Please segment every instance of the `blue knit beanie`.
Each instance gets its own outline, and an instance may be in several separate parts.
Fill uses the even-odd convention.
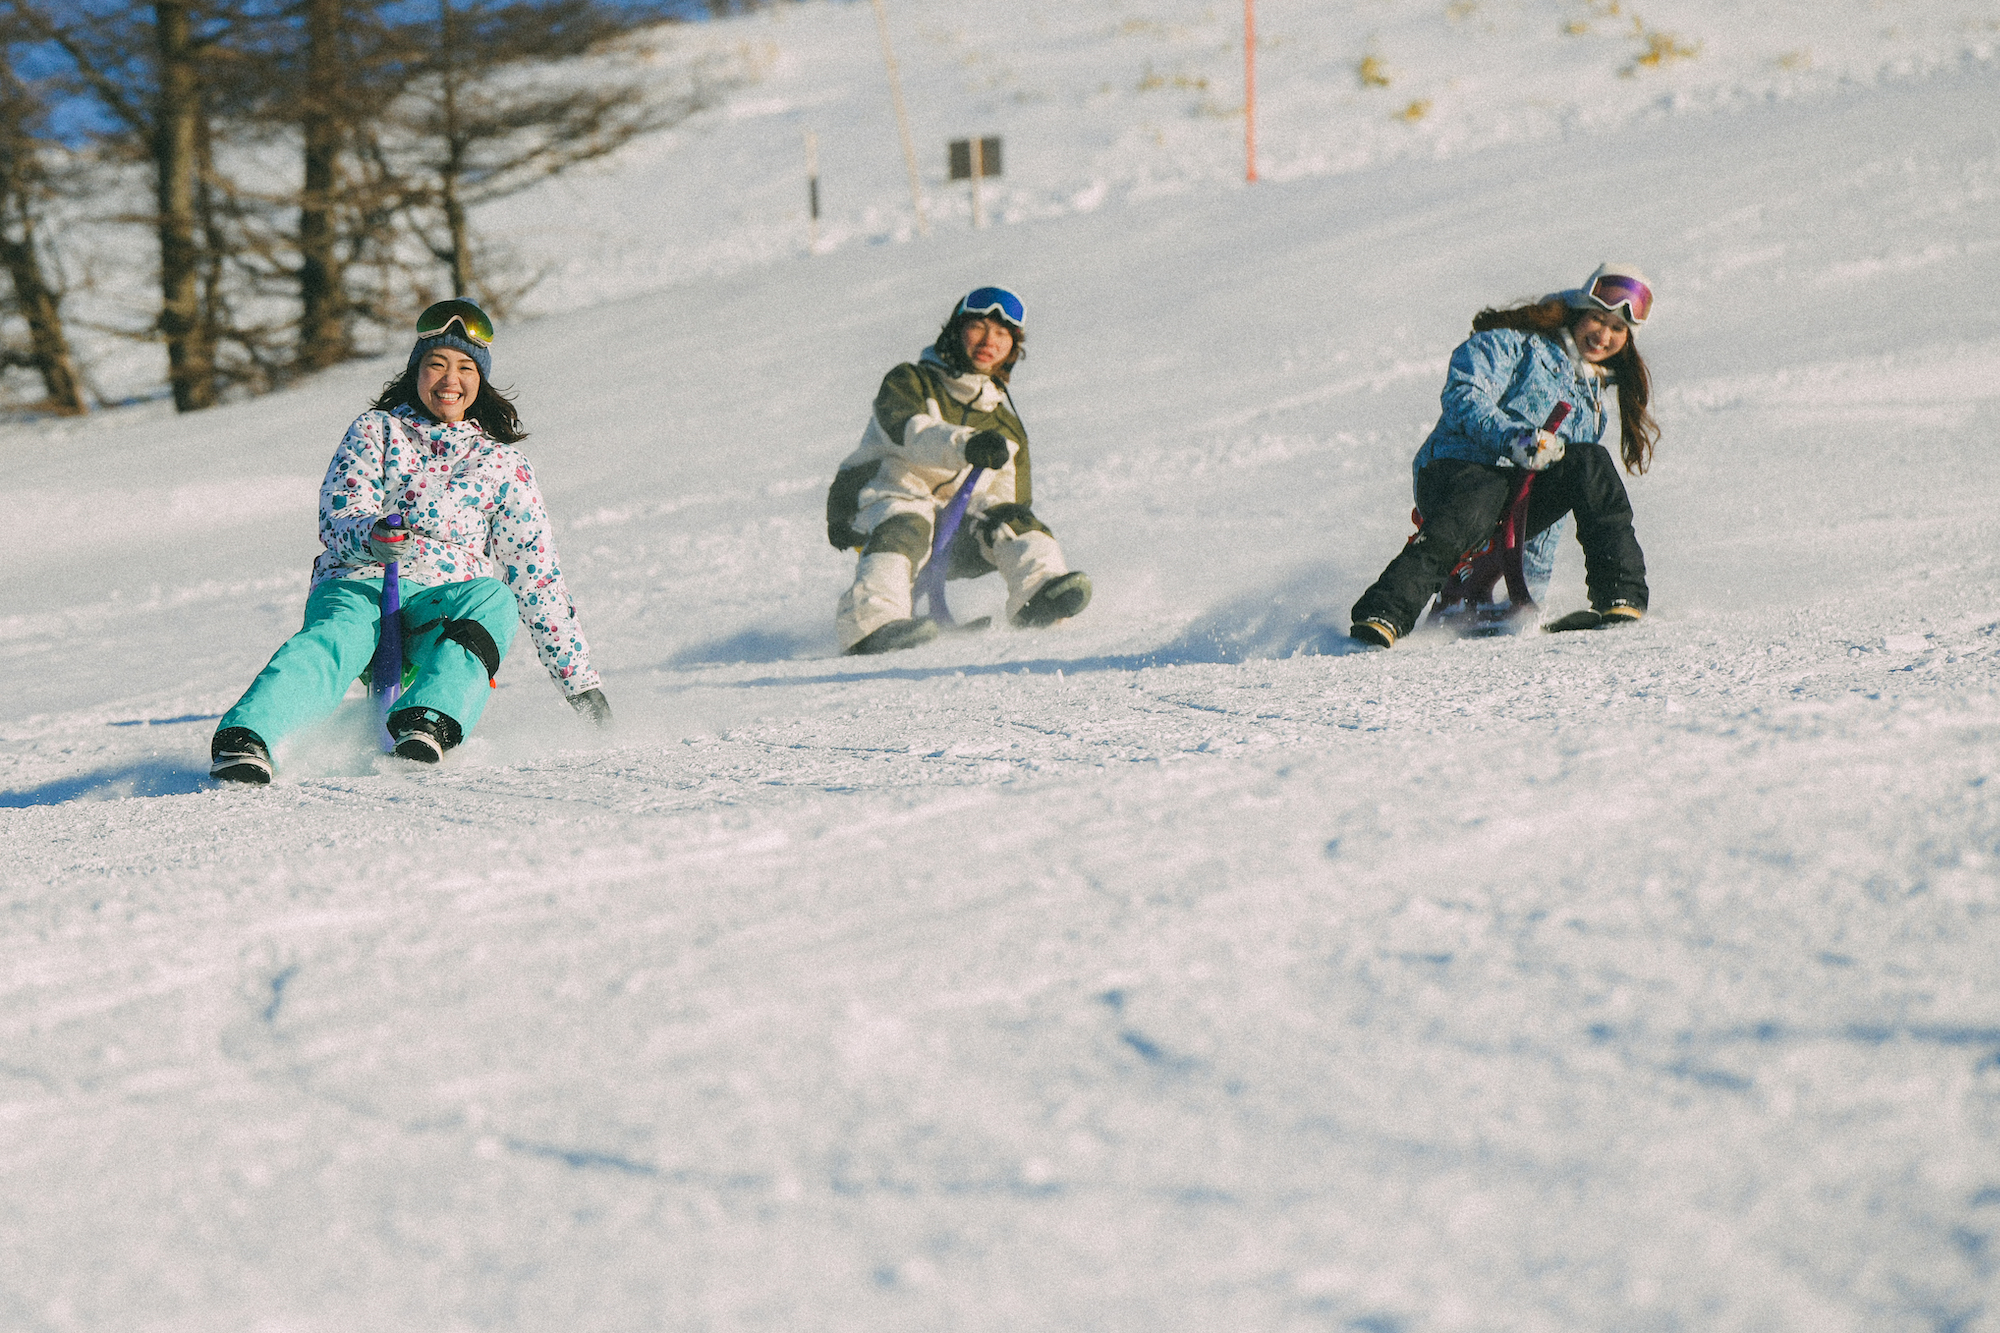
[[[448,348],[462,352],[471,358],[478,368],[482,383],[491,382],[491,348],[482,346],[465,337],[461,329],[447,325],[446,331],[431,337],[418,339],[411,352],[406,370],[414,370],[429,352],[442,348]]]

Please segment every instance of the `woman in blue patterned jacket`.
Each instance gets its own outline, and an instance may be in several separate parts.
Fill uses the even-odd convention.
[[[1644,560],[1633,529],[1631,505],[1617,469],[1600,441],[1608,424],[1602,389],[1614,386],[1618,397],[1622,462],[1629,473],[1645,472],[1659,432],[1648,411],[1651,381],[1632,334],[1650,315],[1653,299],[1650,283],[1633,267],[1606,263],[1580,288],[1517,307],[1484,310],[1474,319],[1474,334],[1452,354],[1439,422],[1412,463],[1422,528],[1352,608],[1353,638],[1386,648],[1408,633],[1460,558],[1489,537],[1510,497],[1517,468],[1537,473],[1528,509],[1529,561],[1550,560],[1558,522],[1574,513],[1592,610],[1566,619],[1566,624],[1623,625],[1636,621],[1649,605]],[[1555,433],[1540,429],[1558,401],[1573,409]]]
[[[321,488],[319,533],[325,549],[314,563],[303,628],[288,640],[220,723],[212,742],[212,777],[225,781],[267,784],[274,773],[270,750],[286,736],[331,714],[356,676],[367,669],[380,635],[385,562],[398,561],[401,582],[415,586],[403,599],[405,655],[416,674],[386,722],[399,756],[435,763],[475,725],[518,624],[526,622],[542,663],[576,711],[602,724],[611,716],[557,562],[548,516],[520,440],[526,437],[512,403],[490,385],[492,322],[473,302],[453,299],[425,310],[405,370],[353,424],[337,448]]]

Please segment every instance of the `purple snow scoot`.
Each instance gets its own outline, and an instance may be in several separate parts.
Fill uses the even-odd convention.
[[[1524,470],[1490,538],[1466,553],[1454,567],[1433,603],[1425,625],[1448,626],[1465,635],[1490,635],[1515,632],[1522,621],[1537,610],[1524,579],[1522,548],[1528,535],[1526,530],[1529,501],[1536,473]],[[1572,411],[1570,403],[1557,401],[1541,429],[1554,434]],[[1490,600],[1495,584],[1504,580],[1509,602],[1502,604]],[[1413,519],[1421,529],[1423,517],[1413,510]]]
[[[913,605],[917,597],[925,598],[927,617],[941,629],[971,632],[986,629],[991,623],[990,617],[982,617],[959,626],[954,620],[945,599],[946,564],[950,545],[960,525],[974,489],[985,469],[974,466],[937,521],[930,558],[918,578],[913,593]]]
[[[387,731],[387,719],[402,691],[404,660],[400,606],[399,562],[392,561],[385,563],[378,644],[370,666],[370,695],[374,702],[381,741],[385,752],[394,752],[394,741]],[[401,515],[389,515],[383,520],[386,525],[399,528],[404,525]]]

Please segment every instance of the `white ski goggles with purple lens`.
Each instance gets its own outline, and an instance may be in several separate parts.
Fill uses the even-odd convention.
[[[1640,278],[1619,274],[1607,273],[1594,277],[1584,294],[1592,307],[1609,312],[1619,312],[1632,328],[1643,326],[1650,314],[1653,298],[1650,286]]]
[[[1018,329],[1025,330],[1025,311],[1021,299],[1011,291],[998,287],[982,287],[972,291],[959,302],[957,314],[978,317],[996,317]]]

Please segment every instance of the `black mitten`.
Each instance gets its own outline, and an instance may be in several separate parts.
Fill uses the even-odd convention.
[[[963,451],[966,461],[974,466],[991,470],[998,470],[1006,466],[1010,457],[1009,440],[1001,432],[989,429],[980,431],[966,441]]]

